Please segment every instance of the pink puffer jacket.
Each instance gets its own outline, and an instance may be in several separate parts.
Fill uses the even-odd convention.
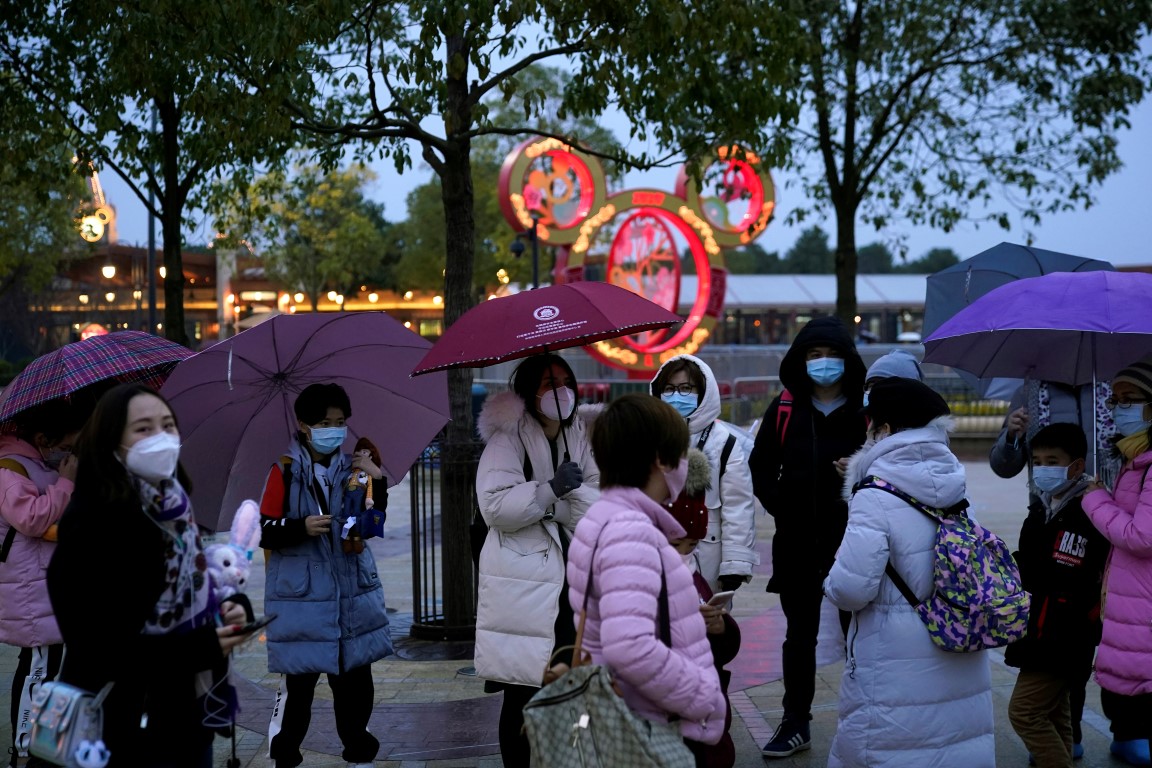
[[[679,716],[682,736],[714,745],[724,732],[726,703],[713,662],[692,574],[667,541],[684,536],[684,530],[667,511],[636,488],[608,488],[576,527],[567,569],[570,600],[578,622],[591,568],[593,573],[583,645],[595,663],[609,665],[631,710],[654,722],[668,722],[670,714]],[[656,614],[661,584],[661,567],[667,583],[671,648],[660,641]]]
[[[27,472],[28,477],[8,469],[0,469],[0,543],[12,528],[16,531],[6,561],[0,564],[0,643],[26,647],[61,643],[61,634],[54,617],[46,586],[46,570],[57,544],[42,538],[50,527],[58,522],[71,497],[74,484],[43,465],[40,455],[34,446],[11,435],[0,436],[0,457],[17,459]]]
[[[1152,480],[1149,470],[1152,465],[1152,450],[1138,456],[1121,471],[1112,495],[1102,489],[1085,494],[1082,506],[1091,521],[1113,546],[1105,577],[1106,593],[1102,639],[1096,660],[1097,680],[1104,689],[1123,695],[1152,694]]]

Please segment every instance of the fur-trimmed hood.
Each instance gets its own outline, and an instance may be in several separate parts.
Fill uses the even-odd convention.
[[[939,416],[923,427],[903,430],[877,441],[870,439],[850,458],[842,491],[845,500],[851,501],[853,487],[864,478],[871,475],[879,476],[928,505],[940,507],[951,506],[966,495],[966,482],[963,466],[949,448],[948,435],[956,426],[951,416]]]
[[[486,443],[499,431],[515,432],[518,424],[527,414],[524,402],[518,395],[511,391],[503,391],[487,398],[477,420],[476,429],[482,440]],[[581,420],[589,433],[595,420],[605,407],[603,404],[582,404],[577,406],[576,418]]]

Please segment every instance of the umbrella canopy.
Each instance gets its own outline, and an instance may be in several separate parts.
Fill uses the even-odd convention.
[[[299,392],[312,383],[337,383],[347,391],[353,406],[344,451],[350,451],[359,437],[366,437],[378,447],[389,485],[398,482],[447,421],[449,410],[446,375],[415,382],[407,376],[431,344],[383,312],[345,312],[332,314],[282,314],[189,358],[176,368],[162,390],[178,417],[182,442],[181,458],[193,481],[192,499],[199,523],[214,530],[226,529],[241,501],[259,496],[269,470],[297,433],[294,403]]]
[[[1114,267],[1110,263],[1079,256],[1003,242],[970,258],[930,275],[927,280],[923,329],[924,335],[929,335],[955,314],[995,288],[1022,278],[1035,277],[1057,272],[1113,271]]]
[[[1097,271],[1074,273],[1066,272],[1019,280],[1000,287],[979,298],[942,325],[925,342],[925,362],[949,365],[981,377],[1001,376],[1031,378],[1080,385],[1111,378],[1121,368],[1152,353],[1152,314],[1146,308],[1152,292],[1152,274]]]
[[[66,345],[36,359],[5,388],[0,406],[0,421],[6,421],[22,411],[48,401],[69,396],[90,385],[111,379],[123,382],[141,382],[158,389],[176,364],[192,355],[192,351],[167,339],[144,332],[129,330],[93,337]]]
[[[483,302],[472,308],[452,324],[413,371],[414,376],[450,368],[487,366],[548,351],[591,344],[598,341],[669,326],[684,321],[681,317],[626,289],[604,282],[578,282],[549,286]]]
[[[927,283],[923,329],[923,335],[929,335],[959,311],[993,289],[1022,278],[1035,277],[1056,272],[1083,272],[1115,269],[1110,263],[1069,254],[1003,242],[955,265],[936,272],[928,277]],[[1009,399],[1022,383],[1019,379],[1002,377],[981,379],[961,370],[962,378],[984,397],[995,399]]]

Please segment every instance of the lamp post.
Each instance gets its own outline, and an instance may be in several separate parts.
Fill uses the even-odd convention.
[[[532,220],[532,226],[517,235],[510,247],[511,252],[515,258],[519,258],[526,250],[521,238],[526,237],[530,239],[532,246],[532,289],[539,288],[539,254],[538,225],[541,213],[533,209],[530,213]]]

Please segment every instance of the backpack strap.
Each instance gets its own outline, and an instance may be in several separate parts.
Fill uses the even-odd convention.
[[[726,469],[726,465],[729,458],[736,443],[736,438],[735,434],[730,433],[723,447],[720,458],[717,482],[717,491],[722,509],[724,502],[723,497],[722,482]]]
[[[785,387],[780,394],[776,419],[776,430],[778,438],[778,442],[782,447],[786,435],[793,408],[793,399],[791,394]]]
[[[0,563],[6,562],[10,550],[12,546],[17,532],[14,526],[9,525],[2,543],[0,543]],[[14,458],[0,458],[0,469],[6,469],[14,472],[26,478],[29,478],[28,472],[25,466]]]
[[[897,487],[877,476],[872,475],[864,478],[853,486],[852,493],[868,488],[880,489],[897,497],[938,524],[945,518],[960,515],[970,506],[966,498],[947,508],[939,508],[929,507]],[[889,559],[885,567],[885,572],[911,607],[916,608],[920,602],[904,580],[896,570]]]

